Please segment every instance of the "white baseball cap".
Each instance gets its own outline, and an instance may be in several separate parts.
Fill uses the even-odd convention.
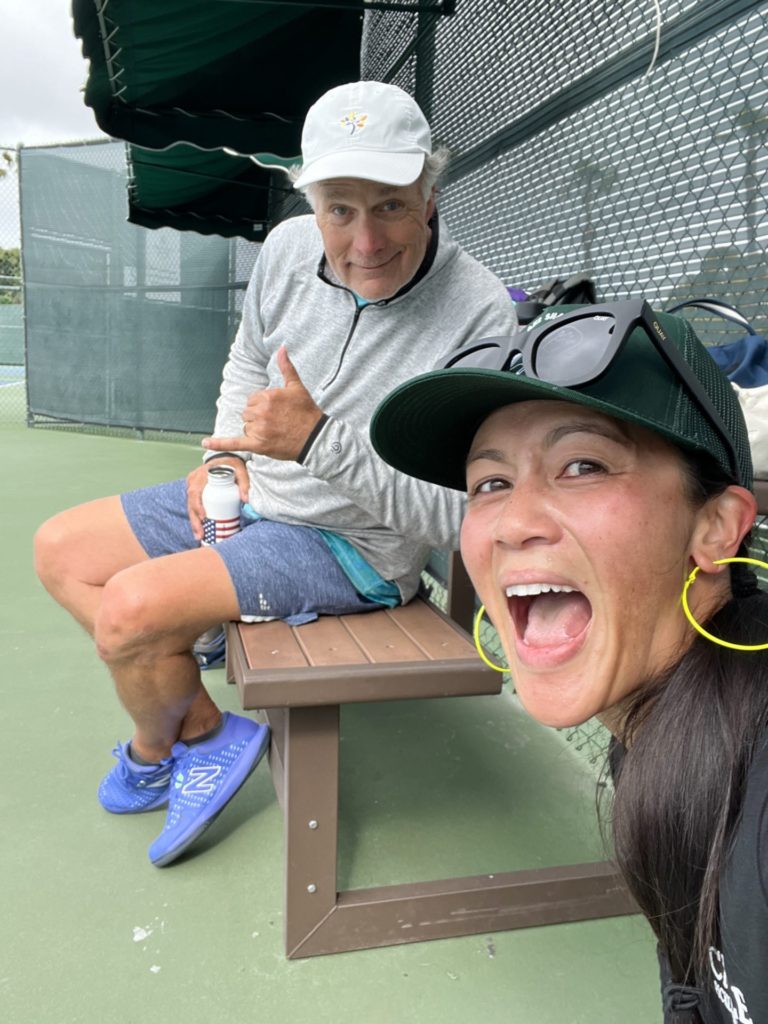
[[[411,184],[419,177],[427,155],[431,154],[431,135],[429,126],[420,108],[408,93],[394,85],[371,81],[363,81],[335,87],[324,94],[308,111],[302,133],[302,170],[294,185],[297,189],[318,181],[342,177],[360,178],[398,186]]]

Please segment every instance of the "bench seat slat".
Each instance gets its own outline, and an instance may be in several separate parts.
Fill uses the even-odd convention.
[[[333,616],[321,616],[315,621],[293,629],[293,634],[298,644],[304,653],[307,665],[314,667],[323,666],[365,663],[368,659],[340,618]]]
[[[390,614],[392,618],[405,633],[412,638],[431,660],[437,660],[459,658],[475,659],[477,655],[473,644],[431,606],[420,598],[404,606],[395,607]]]
[[[388,611],[383,610],[362,614],[342,616],[341,620],[365,656],[367,660],[376,664],[391,664],[399,662],[416,662],[428,660],[424,650],[399,627]]]
[[[238,626],[248,664],[252,669],[261,669],[269,671],[279,669],[293,669],[306,667],[307,660],[291,629],[283,621],[274,621],[249,624],[242,623]]]

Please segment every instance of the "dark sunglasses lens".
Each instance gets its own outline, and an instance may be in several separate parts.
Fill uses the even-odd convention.
[[[501,370],[508,356],[507,348],[503,348],[499,341],[481,343],[461,349],[452,353],[443,364],[443,368],[457,367],[466,368],[480,368],[494,370]]]
[[[612,317],[600,316],[574,320],[559,326],[556,322],[536,341],[532,357],[532,365],[535,376],[544,381],[562,386],[569,386],[586,382],[594,378],[596,370],[600,365],[607,347],[611,343],[615,322]]]

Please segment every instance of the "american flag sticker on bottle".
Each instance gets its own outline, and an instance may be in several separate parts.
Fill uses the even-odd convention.
[[[205,545],[212,545],[218,543],[235,534],[240,530],[240,515],[236,517],[227,519],[215,519],[207,518],[203,519],[203,539],[202,543]]]

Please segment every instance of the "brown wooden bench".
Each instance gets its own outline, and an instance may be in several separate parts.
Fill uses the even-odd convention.
[[[504,678],[481,663],[470,637],[475,596],[458,554],[435,553],[429,569],[446,583],[445,614],[426,591],[406,606],[351,616],[325,617],[296,628],[281,622],[228,624],[227,677],[238,685],[243,709],[263,711],[272,729],[270,761],[275,790],[284,815],[285,853],[285,946],[289,958],[632,913],[637,911],[614,866],[608,861],[344,891],[337,891],[340,707],[347,703],[498,694]]]

